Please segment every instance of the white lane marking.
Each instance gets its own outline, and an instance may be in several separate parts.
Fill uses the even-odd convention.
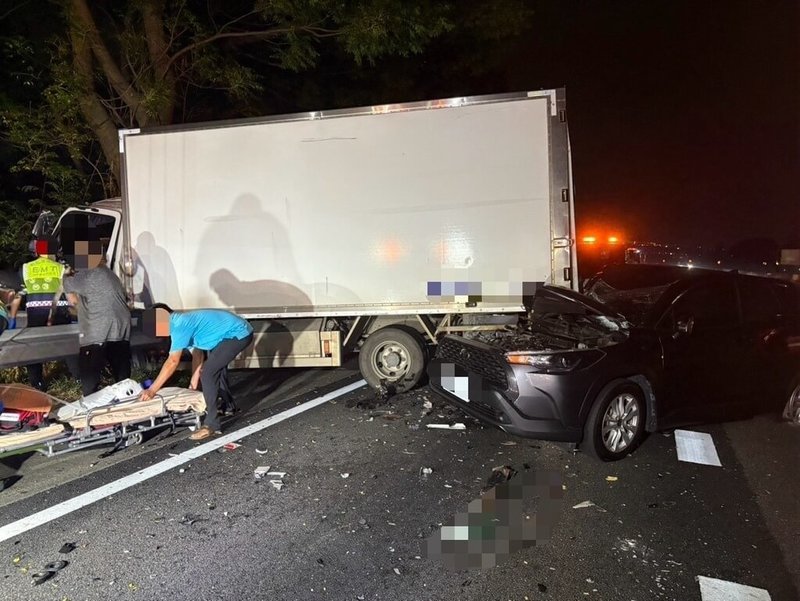
[[[713,440],[710,434],[706,433],[681,430],[675,430],[674,434],[677,450],[678,459],[682,461],[721,467],[721,463],[718,456]]]
[[[701,598],[704,601],[771,601],[771,597],[767,590],[752,587],[740,584],[701,576],[697,577],[700,586]]]
[[[229,443],[237,441],[290,418],[317,407],[331,400],[360,388],[366,384],[364,379],[302,404],[238,430],[217,438],[158,463],[78,496],[6,525],[0,528],[0,542],[6,541],[27,531],[68,514],[191,461],[220,448]]]

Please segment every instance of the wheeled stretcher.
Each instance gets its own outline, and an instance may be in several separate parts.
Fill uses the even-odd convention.
[[[6,413],[17,413],[27,419],[14,430],[8,419],[0,424],[0,455],[30,448],[49,457],[85,448],[102,445],[129,446],[140,443],[147,432],[166,429],[174,430],[180,427],[199,427],[206,408],[202,392],[174,387],[162,388],[151,401],[139,400],[140,387],[121,387],[131,395],[119,395],[120,384],[116,388],[90,402],[88,398],[74,403],[65,403],[40,391],[22,385],[0,385],[0,399],[5,398]],[[51,409],[54,401],[64,405],[56,412]]]

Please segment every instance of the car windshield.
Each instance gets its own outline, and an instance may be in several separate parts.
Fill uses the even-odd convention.
[[[673,284],[671,283],[642,288],[626,289],[621,290],[613,287],[603,280],[598,278],[587,292],[588,296],[603,303],[617,313],[621,314],[632,323],[639,325],[643,323],[650,310],[669,287]]]

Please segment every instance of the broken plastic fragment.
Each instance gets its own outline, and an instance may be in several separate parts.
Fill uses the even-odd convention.
[[[68,542],[68,543],[63,544],[61,548],[59,549],[59,553],[63,554],[67,554],[71,552],[77,548],[76,544],[72,542]]]
[[[241,444],[233,442],[231,442],[224,445],[223,448],[227,450],[234,450],[242,446],[241,445]]]
[[[274,476],[278,478],[284,478],[286,474],[286,472],[271,471],[266,474],[269,476]]]
[[[264,455],[268,453],[269,452],[268,449],[261,450],[259,449],[255,449],[255,452],[260,455]]]
[[[614,482],[618,481],[618,477],[614,476],[607,476],[606,479],[606,481],[610,482]]]
[[[501,466],[493,468],[492,472],[488,479],[486,484],[483,489],[484,492],[494,487],[503,482],[510,480],[517,472],[510,466]]]
[[[282,481],[278,480],[270,480],[270,484],[276,489],[279,491],[284,487],[284,483]]]
[[[573,506],[573,509],[577,509],[588,508],[596,505],[592,502],[590,501],[585,501]]]
[[[427,428],[434,429],[461,430],[465,430],[466,428],[465,423],[456,423],[452,424],[427,424]]]
[[[399,568],[395,567],[396,568],[393,568],[394,573],[398,576],[402,575],[401,574],[401,572]]]
[[[256,479],[260,479],[271,470],[271,466],[258,466],[254,471],[254,475]]]
[[[344,479],[346,479],[350,477],[350,473],[341,473],[340,476]]]

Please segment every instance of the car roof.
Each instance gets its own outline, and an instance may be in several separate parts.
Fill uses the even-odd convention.
[[[591,282],[601,280],[610,286],[618,290],[629,290],[665,286],[680,281],[687,281],[712,277],[734,277],[735,272],[708,269],[666,265],[628,264],[613,264],[605,267],[591,278]]]

